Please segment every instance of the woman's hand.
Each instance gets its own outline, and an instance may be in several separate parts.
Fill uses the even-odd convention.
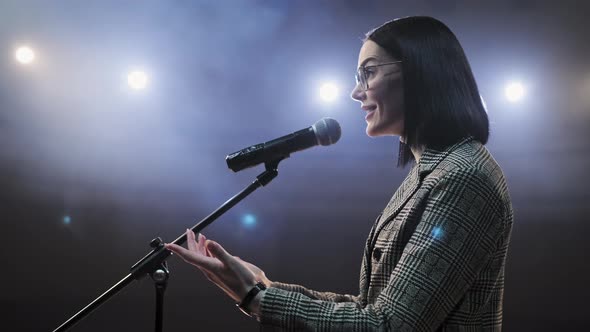
[[[220,288],[236,302],[240,302],[255,284],[262,281],[268,287],[271,283],[260,268],[237,257],[230,255],[219,243],[206,239],[204,235],[199,234],[198,242],[195,238],[195,233],[187,229],[186,233],[187,237],[187,249],[174,244],[165,244],[166,248],[179,256],[185,261],[197,267],[204,273],[206,277]]]

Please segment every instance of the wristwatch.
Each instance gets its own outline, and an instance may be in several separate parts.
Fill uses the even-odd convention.
[[[244,298],[240,303],[236,303],[236,306],[245,314],[250,317],[253,317],[253,314],[249,311],[248,306],[250,303],[260,291],[265,290],[268,288],[262,282],[258,282],[247,294]]]

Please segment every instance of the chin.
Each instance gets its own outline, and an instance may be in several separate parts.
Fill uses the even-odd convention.
[[[384,136],[386,134],[381,133],[378,129],[374,128],[369,125],[368,127],[367,125],[366,132],[367,136],[372,137]]]
[[[367,124],[366,132],[367,136],[371,137],[388,136],[402,136],[395,130],[393,130],[385,128],[380,128],[378,127],[376,128],[369,124],[368,126]]]

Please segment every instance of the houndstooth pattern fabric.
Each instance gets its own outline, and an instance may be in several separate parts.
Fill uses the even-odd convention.
[[[500,168],[484,146],[470,137],[442,151],[427,149],[410,172],[376,221],[367,239],[361,267],[359,296],[314,291],[298,285],[273,283],[261,299],[261,331],[501,331],[505,262],[512,225],[513,213],[506,183]]]

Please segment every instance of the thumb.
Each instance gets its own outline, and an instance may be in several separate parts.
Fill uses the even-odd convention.
[[[230,258],[234,257],[228,253],[220,244],[216,242],[211,240],[207,240],[206,243],[207,250],[220,260],[224,262],[227,262]]]

